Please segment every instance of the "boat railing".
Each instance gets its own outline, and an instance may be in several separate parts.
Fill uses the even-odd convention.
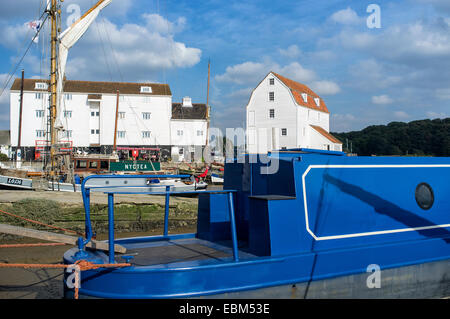
[[[85,184],[92,179],[108,179],[141,178],[189,178],[191,175],[90,175],[84,179],[81,185],[81,190],[85,212],[85,225],[86,239],[79,238],[79,249],[84,250],[85,246],[91,241],[93,234],[90,213],[90,197],[91,191],[103,189],[103,193],[108,196],[108,241],[109,263],[115,263],[114,240],[114,195],[118,194],[165,195],[164,224],[163,234],[160,238],[164,240],[170,239],[168,232],[170,195],[201,194],[223,193],[227,194],[228,200],[231,237],[232,241],[233,259],[235,262],[239,262],[238,249],[233,195],[237,190],[206,190],[184,191],[176,191],[170,190],[174,185],[163,185],[155,187],[165,187],[165,191],[161,192],[135,191],[121,191],[119,188],[146,187],[142,185],[95,186],[89,186]]]

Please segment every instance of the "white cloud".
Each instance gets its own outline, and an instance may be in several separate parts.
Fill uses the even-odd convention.
[[[266,74],[270,72],[270,67],[262,63],[249,62],[245,62],[237,65],[227,67],[225,73],[220,75],[216,75],[215,78],[218,82],[242,84],[254,83],[262,78]]]
[[[336,12],[331,15],[330,20],[334,22],[347,25],[351,25],[360,23],[364,20],[363,19],[359,17],[355,11],[349,7],[346,7],[348,8]]]
[[[225,73],[214,76],[218,82],[240,84],[257,84],[266,75],[271,71],[278,73],[290,79],[304,83],[308,83],[316,79],[317,77],[316,73],[312,70],[305,68],[297,62],[293,62],[284,66],[282,66],[269,60],[259,63],[250,61],[227,67]]]
[[[143,16],[146,21],[148,27],[150,31],[156,32],[160,34],[172,34],[181,32],[184,28],[186,24],[186,18],[180,16],[175,22],[171,22],[161,16],[157,14],[144,14]]]
[[[430,111],[426,113],[427,117],[432,118],[430,119],[441,118],[446,118],[447,116],[446,114],[442,112],[439,113],[437,112]]]
[[[330,81],[325,80],[321,81],[316,81],[312,83],[311,82],[311,87],[314,91],[320,95],[334,95],[340,92],[341,90],[339,86],[339,85],[334,82]]]
[[[285,49],[279,49],[279,53],[283,56],[289,58],[293,58],[291,59],[297,58],[301,55],[301,51],[298,47],[297,45],[292,45]]]
[[[394,117],[400,119],[405,120],[403,119],[408,119],[410,117],[406,112],[402,111],[398,111],[394,112]]]
[[[372,103],[381,105],[390,104],[393,102],[393,99],[391,98],[387,95],[381,95],[379,96],[372,96]]]
[[[157,78],[156,73],[163,70],[191,67],[195,65],[201,60],[201,49],[187,47],[184,43],[176,41],[172,33],[178,32],[185,25],[186,21],[183,17],[173,23],[157,15],[145,15],[145,24],[126,24],[119,26],[105,19],[93,25],[83,39],[70,51],[67,72],[68,78],[85,78],[94,79],[100,75],[105,77],[109,71],[114,74],[124,73],[125,77],[134,81],[145,78]],[[164,25],[169,26],[164,31]]]

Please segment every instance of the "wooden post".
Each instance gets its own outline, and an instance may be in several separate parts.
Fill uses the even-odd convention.
[[[120,93],[118,89],[117,92],[117,97],[116,106],[115,121],[114,138],[113,152],[116,153],[117,149],[117,143],[116,145],[117,137],[117,133],[118,121],[119,103],[119,95]]]
[[[3,233],[27,237],[49,241],[63,243],[73,245],[78,245],[78,239],[77,237],[43,231],[20,227],[4,224],[0,224],[0,233]],[[85,246],[87,247],[95,249],[107,251],[109,250],[109,246],[108,242],[100,242],[92,240]],[[126,248],[120,245],[116,244],[114,246],[114,251],[120,253],[126,253]]]

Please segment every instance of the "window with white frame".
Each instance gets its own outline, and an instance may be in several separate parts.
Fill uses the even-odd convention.
[[[63,116],[66,118],[72,118],[72,111],[63,111]]]
[[[151,134],[151,132],[149,131],[142,131],[142,138],[150,138]]]
[[[152,88],[147,86],[141,86],[141,88],[140,92],[143,93],[152,93]]]
[[[118,112],[118,115],[119,119],[125,119],[125,114],[127,113],[123,112]]]
[[[281,132],[282,130],[282,136],[287,136],[287,128],[282,128]]]
[[[43,99],[44,95],[43,93],[35,93],[35,99],[39,99],[39,100]]]
[[[44,117],[44,110],[36,110],[35,113],[37,118],[41,118]]]
[[[68,93],[67,93],[65,94],[64,95],[64,99],[67,100],[72,100],[72,94]]]
[[[142,112],[142,116],[144,120],[149,120],[151,117],[151,113],[149,112]]]
[[[269,118],[275,118],[275,110],[273,109],[269,109]]]
[[[65,132],[64,130],[63,136],[66,138],[72,138],[72,130],[66,130]]]
[[[125,138],[126,134],[126,131],[118,131],[117,133],[117,137],[120,138]]]
[[[44,90],[48,88],[48,84],[46,83],[40,82],[36,82],[35,85],[35,89],[44,89]]]
[[[36,137],[45,137],[45,135],[46,135],[44,130],[36,130]]]
[[[203,136],[203,130],[197,130],[197,136]]]
[[[270,78],[269,81],[269,85],[274,85],[274,78]]]
[[[274,101],[274,92],[269,92],[269,101]]]
[[[183,136],[183,130],[177,130],[177,136]]]

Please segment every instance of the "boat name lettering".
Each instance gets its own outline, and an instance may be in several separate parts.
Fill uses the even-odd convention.
[[[139,169],[147,169],[147,165],[145,164],[125,164],[125,169],[127,170],[129,170],[134,169],[132,170]]]
[[[12,178],[8,178],[7,180],[7,184],[18,185],[22,185],[22,180],[20,179]]]

